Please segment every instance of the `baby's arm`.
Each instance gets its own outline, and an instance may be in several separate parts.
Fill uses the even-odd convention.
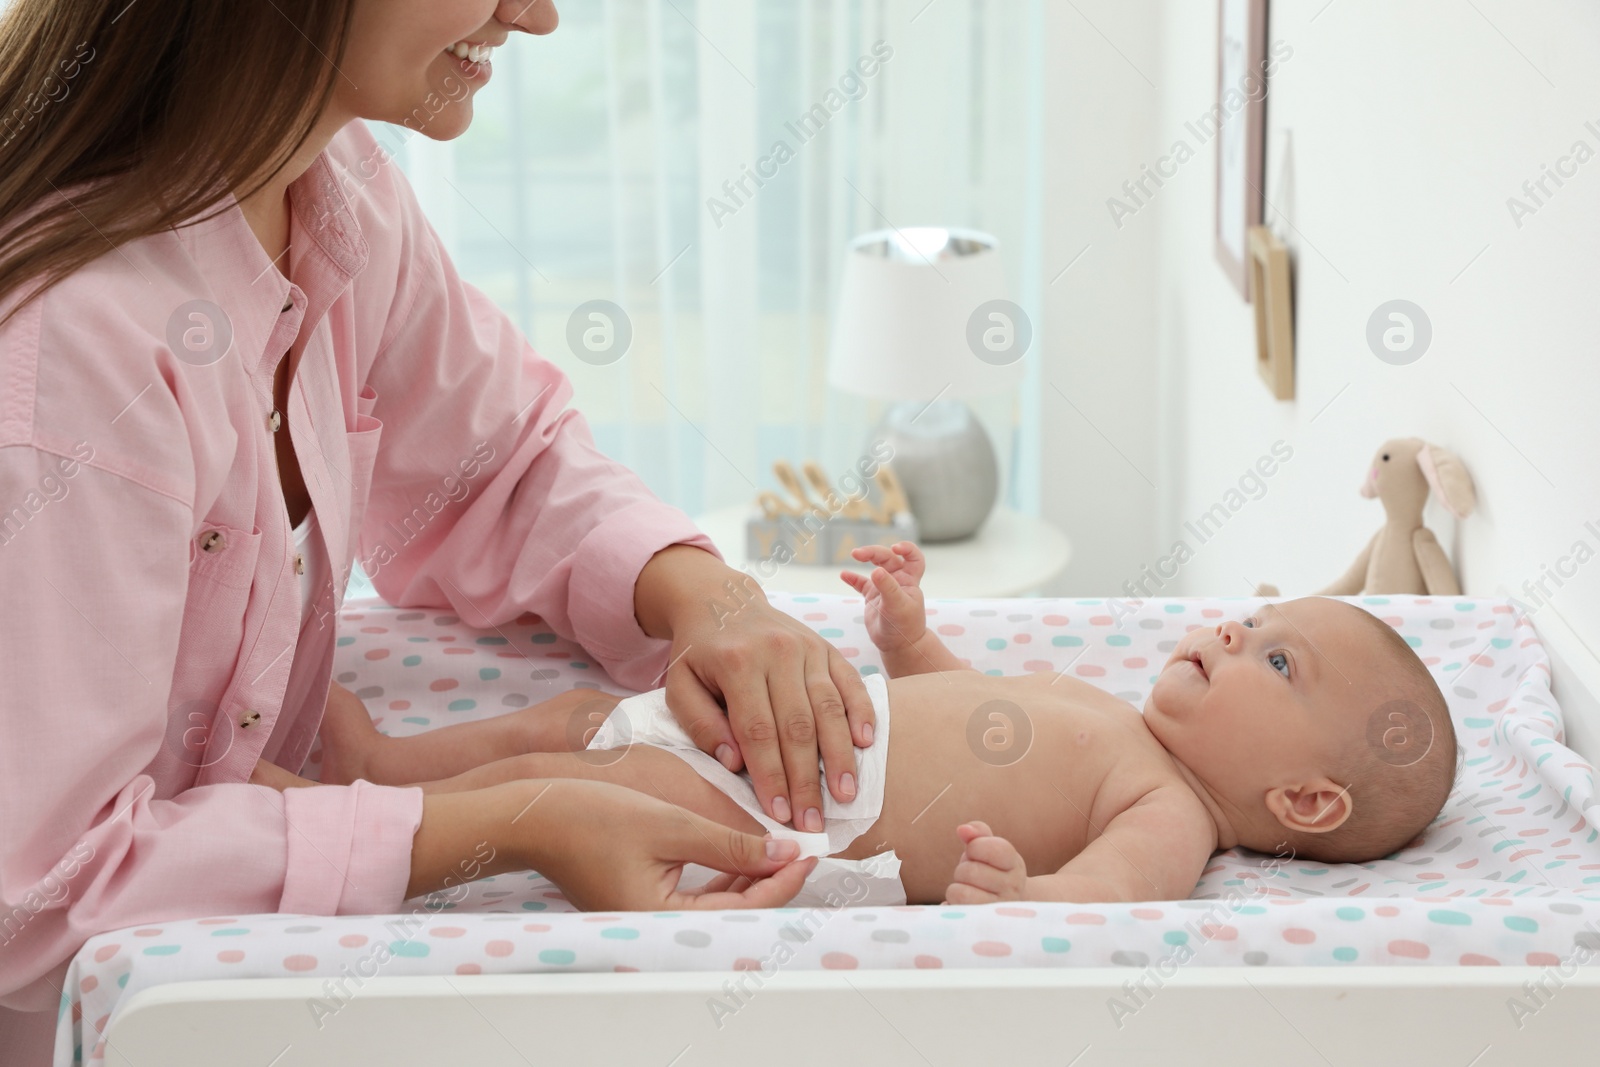
[[[870,635],[880,651],[886,672],[891,678],[923,673],[969,669],[926,627],[923,595],[919,585],[926,561],[915,544],[904,540],[889,547],[875,545],[858,547],[851,552],[855,559],[877,565],[869,575],[843,570],[840,577],[865,598],[864,618]]]
[[[1165,786],[1152,790],[1106,824],[1105,831],[1056,873],[1029,877],[1020,856],[1010,842],[990,834],[987,825],[972,822],[957,829],[967,846],[945,898],[952,904],[976,904],[1007,900],[1031,900],[1087,903],[1185,899],[1191,894],[1216,843],[1215,826],[1193,799],[1177,786]]]

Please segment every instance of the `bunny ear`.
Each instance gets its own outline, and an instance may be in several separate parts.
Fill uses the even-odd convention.
[[[1470,476],[1459,459],[1447,450],[1433,445],[1426,445],[1417,453],[1417,461],[1433,494],[1455,519],[1463,519],[1474,509],[1476,502],[1475,490]]]

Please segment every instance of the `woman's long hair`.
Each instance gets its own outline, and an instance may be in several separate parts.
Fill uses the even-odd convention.
[[[0,303],[35,278],[41,282],[0,324],[57,282],[121,244],[178,225],[214,217],[230,191],[241,201],[256,191],[294,155],[331,97],[349,30],[353,0],[12,0],[0,15]]]

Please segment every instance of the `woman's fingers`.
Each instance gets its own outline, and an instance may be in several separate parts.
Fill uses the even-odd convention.
[[[738,772],[744,765],[728,716],[694,671],[681,661],[669,671],[666,687],[667,703],[679,723],[697,747],[713,757],[730,770]]]
[[[767,673],[761,664],[737,664],[718,668],[732,672],[730,677],[719,677],[716,683],[723,693],[727,704],[727,715],[739,753],[756,792],[762,809],[779,822],[789,823],[794,813],[789,800],[790,784],[785,771],[785,760],[779,742],[779,729],[769,697]]]
[[[844,704],[851,736],[855,745],[859,747],[869,747],[873,742],[876,725],[875,709],[859,672],[831,643],[827,648],[827,658],[829,674]],[[850,759],[853,765],[853,752]]]
[[[807,698],[815,716],[816,736],[829,793],[839,802],[850,802],[857,792],[857,774],[851,725],[846,704],[832,674],[830,649],[812,649],[807,657],[805,685]]]
[[[752,881],[740,879],[746,885],[741,889],[730,888],[722,891],[709,891],[709,885],[698,890],[674,894],[667,906],[680,909],[715,910],[780,907],[793,900],[818,861],[815,856],[791,863],[772,875]]]
[[[803,651],[797,660],[785,656],[770,668],[767,678],[768,695],[777,732],[778,746],[787,786],[794,828],[810,832],[821,832],[823,828],[821,785],[818,753],[824,717],[829,718],[835,732],[847,736],[842,706],[825,710],[814,705],[814,697],[822,695],[809,688]]]

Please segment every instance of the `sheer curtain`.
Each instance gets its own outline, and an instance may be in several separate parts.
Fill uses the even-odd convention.
[[[997,235],[1019,301],[1038,322],[1039,0],[600,0],[562,6],[559,31],[545,39],[518,35],[495,56],[494,80],[477,94],[473,126],[456,141],[438,143],[396,125],[372,125],[406,172],[463,276],[501,304],[544,356],[563,367],[601,448],[638,472],[654,491],[690,514],[754,499],[758,489],[774,488],[773,461],[814,458],[835,478],[855,461],[878,414],[875,404],[828,388],[823,380],[830,318],[847,240],[867,230],[930,224],[974,227]],[[997,442],[1011,504],[1032,511],[1037,503],[1037,389],[974,404]],[[571,343],[592,328],[602,351]],[[630,346],[614,359],[617,337],[631,329]]]

